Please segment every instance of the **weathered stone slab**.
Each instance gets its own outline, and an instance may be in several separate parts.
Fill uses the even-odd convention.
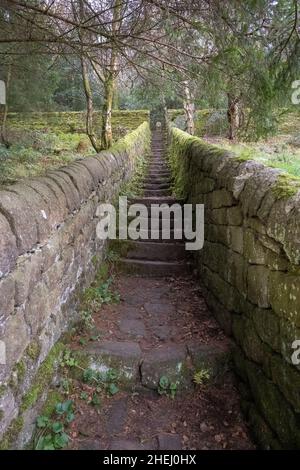
[[[9,316],[13,312],[15,303],[15,283],[13,277],[9,276],[0,281],[0,321]]]
[[[273,309],[277,314],[289,320],[297,326],[300,326],[300,287],[299,276],[282,272],[272,272],[270,276],[270,302]]]
[[[228,369],[230,357],[230,352],[227,348],[216,345],[217,344],[211,345],[202,344],[196,341],[192,341],[187,344],[187,349],[193,365],[195,371],[200,370],[207,369],[212,379],[223,373]]]
[[[269,297],[270,290],[269,290],[272,283],[270,279],[270,273],[269,269],[264,266],[249,266],[248,271],[247,279],[248,285],[248,297],[250,301],[262,308],[268,308],[270,305],[270,295]]]
[[[106,430],[111,436],[118,434],[123,430],[126,420],[127,416],[127,412],[128,402],[127,397],[119,399],[113,403],[108,415],[106,422]]]
[[[10,222],[17,240],[18,252],[21,254],[32,249],[38,243],[38,233],[36,220],[34,216],[34,212],[22,198],[13,192],[7,191],[0,191],[0,210],[7,218]]]
[[[146,332],[144,322],[141,320],[135,319],[131,319],[123,318],[120,322],[120,330],[121,332],[126,333],[132,336],[140,337],[144,337]]]
[[[17,255],[17,251],[16,238],[12,232],[8,221],[0,212],[0,278],[8,273],[13,267],[15,263]]]
[[[157,449],[157,445],[155,441],[156,440],[145,441],[147,442],[142,443],[136,440],[130,440],[120,438],[117,438],[113,439],[109,447],[110,450],[126,450],[155,450]]]
[[[180,388],[186,384],[188,374],[185,367],[186,353],[184,346],[172,344],[168,344],[152,351],[146,354],[141,366],[141,380],[143,385],[151,389],[157,389],[158,387],[159,381],[162,376],[166,376],[170,382],[176,383]]]
[[[169,303],[160,303],[154,302],[152,303],[148,302],[144,304],[144,308],[149,315],[161,316],[159,315],[166,316],[172,315],[176,312],[175,306]]]
[[[159,450],[180,450],[182,449],[182,445],[181,438],[178,434],[159,434],[158,438],[157,436],[158,442],[158,446]]]
[[[130,341],[102,341],[104,342],[92,344],[85,348],[85,353],[91,356],[90,361],[91,367],[102,371],[110,368],[117,369],[120,379],[124,384],[130,386],[136,381],[142,354],[141,350],[138,344]]]

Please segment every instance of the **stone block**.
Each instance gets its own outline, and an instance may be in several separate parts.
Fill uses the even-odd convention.
[[[13,278],[14,277],[10,276],[0,280],[0,321],[9,316],[13,312],[15,303],[15,283]]]
[[[30,331],[25,321],[24,317],[24,313],[22,309],[16,309],[15,313],[11,315],[5,320],[4,329],[4,335],[0,339],[5,342],[6,356],[6,364],[7,368],[11,367],[18,362],[21,358],[24,352],[30,341]]]
[[[47,178],[51,179],[58,186],[65,196],[69,212],[72,212],[79,208],[81,203],[80,196],[76,187],[72,181],[71,177],[65,173],[56,169],[55,171],[51,171],[47,172]]]
[[[227,229],[228,236],[230,241],[230,246],[232,250],[238,253],[243,254],[244,246],[244,231],[242,227],[233,226],[229,226]]]
[[[12,270],[14,266],[16,261],[17,253],[16,237],[12,232],[9,224],[7,219],[0,213],[0,278],[8,273]]]
[[[291,407],[287,401],[274,383],[266,377],[258,366],[248,361],[246,366],[247,368],[247,373],[252,393],[257,406],[264,418],[278,437],[283,447],[287,449],[295,449],[299,448],[300,440],[300,429],[295,415]]]
[[[31,213],[31,218],[34,217],[37,228],[37,242],[41,244],[45,243],[49,236],[51,231],[50,216],[50,208],[45,200],[33,189],[27,185],[22,183],[18,183],[10,187],[10,190],[17,194],[24,203],[26,203]],[[28,226],[31,223],[28,220]],[[22,235],[20,232],[20,236],[22,239]]]
[[[271,310],[256,308],[253,313],[253,320],[257,333],[264,342],[277,352],[281,352],[280,322],[278,316]]]
[[[260,242],[256,233],[251,230],[247,229],[244,232],[244,241],[243,254],[247,261],[251,264],[257,264],[262,265],[266,264],[267,258],[267,250]]]
[[[30,294],[27,302],[26,302],[24,314],[25,314],[26,323],[30,326],[32,334],[36,335],[40,332],[52,313],[49,303],[50,292],[44,282],[38,282],[33,289]]]
[[[249,266],[248,271],[247,277],[248,289],[248,297],[251,302],[257,305],[262,308],[268,308],[270,305],[270,294],[269,290],[272,285],[272,281],[270,278],[270,271],[264,266]]]
[[[25,303],[31,291],[34,287],[41,279],[41,275],[43,267],[43,255],[41,250],[39,250],[34,253],[23,257],[19,259],[16,270],[14,271],[12,276],[15,282],[15,305],[20,306]]]
[[[300,388],[300,371],[294,366],[289,364],[279,355],[273,355],[271,359],[271,375],[273,383],[277,384],[282,393],[292,406],[296,413],[300,413],[300,396],[299,392]]]
[[[233,197],[231,193],[225,189],[220,189],[222,190],[216,190],[212,192],[210,200],[210,204],[212,209],[216,209],[224,207],[229,207],[233,205],[234,201]]]
[[[29,251],[38,243],[38,230],[33,208],[29,207],[27,203],[18,195],[10,191],[0,191],[0,210],[7,218],[10,222],[17,240],[17,245],[19,254]]]
[[[293,322],[296,326],[300,326],[300,287],[299,276],[283,272],[276,272],[272,271],[270,277],[270,302],[273,309],[277,314]]]
[[[186,385],[186,381],[190,379],[188,371],[187,371],[185,362],[186,358],[186,351],[183,345],[169,344],[148,352],[145,356],[141,366],[141,378],[142,384],[146,387],[154,390],[158,389],[159,381],[162,376],[166,376],[171,383],[176,383],[178,387],[183,387]]]
[[[242,212],[239,206],[234,206],[227,209],[227,224],[230,225],[234,226],[238,226],[242,225],[243,221],[243,217]]]

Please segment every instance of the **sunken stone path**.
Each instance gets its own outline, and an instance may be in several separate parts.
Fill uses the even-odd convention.
[[[183,243],[174,240],[135,241],[127,255],[121,262],[124,272],[117,276],[114,287],[120,294],[120,304],[104,305],[95,318],[95,328],[103,333],[99,341],[89,342],[81,351],[86,355],[90,367],[103,372],[111,367],[118,371],[118,392],[111,397],[102,397],[99,406],[92,406],[77,396],[71,397],[76,402],[76,419],[72,424],[70,449],[105,449],[110,450],[249,449],[253,447],[240,411],[239,396],[234,378],[229,369],[230,344],[208,310],[199,287],[189,272]],[[152,157],[148,176],[144,184],[144,197],[136,201],[148,204],[152,202],[176,202],[170,195],[170,172],[163,158],[165,147],[164,131],[153,131],[152,146]],[[92,393],[88,385],[83,385],[87,394]],[[200,385],[195,383],[195,377],[202,378]]]

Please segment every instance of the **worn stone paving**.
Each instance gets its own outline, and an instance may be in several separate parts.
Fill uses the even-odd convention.
[[[77,412],[75,420],[71,425],[70,449],[151,450],[210,449],[250,449],[254,448],[240,410],[240,402],[235,379],[230,370],[230,341],[223,333],[207,308],[199,286],[188,269],[182,244],[173,240],[167,242],[159,240],[152,242],[137,242],[120,264],[127,272],[117,276],[113,288],[120,293],[120,303],[104,305],[94,318],[96,331],[101,332],[100,339],[83,346],[79,346],[79,338],[74,339],[72,347],[85,356],[89,366],[98,371],[106,371],[113,367],[118,373],[117,383],[119,391],[112,396],[102,394],[99,406],[91,406],[89,400],[81,400],[82,392],[91,397],[95,391],[95,387],[78,381],[70,397],[74,401]],[[170,195],[170,173],[163,159],[165,141],[163,131],[153,132],[152,150],[153,154],[148,177],[145,182],[144,202],[164,200],[172,203],[174,199]],[[160,385],[168,380],[165,388]]]
[[[115,287],[122,297],[119,305],[105,305],[95,317],[95,329],[104,333],[100,341],[87,346],[82,350],[91,355],[94,366],[107,364],[107,357],[114,358],[114,367],[120,371],[125,369],[133,371],[130,380],[119,385],[120,391],[114,397],[102,397],[100,408],[94,407],[79,399],[82,390],[92,396],[94,388],[79,382],[72,397],[75,403],[75,409],[80,410],[71,428],[71,449],[159,449],[163,450],[178,449],[252,449],[253,445],[240,411],[238,394],[234,377],[229,369],[229,342],[209,312],[199,289],[192,277],[156,279],[119,275]],[[158,394],[158,381],[163,374],[179,384],[174,398]],[[195,372],[203,369],[210,370],[210,378],[201,385],[193,384],[193,376]],[[81,350],[75,340],[74,347]]]

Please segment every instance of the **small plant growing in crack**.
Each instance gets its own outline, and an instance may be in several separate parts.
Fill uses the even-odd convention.
[[[105,260],[109,263],[112,264],[117,263],[120,259],[120,254],[112,250],[108,250],[108,251],[105,256]]]
[[[168,396],[173,399],[175,398],[177,391],[177,385],[175,382],[171,382],[167,376],[161,376],[158,386],[158,392],[160,395],[164,395]]]
[[[68,400],[62,403],[57,403],[55,409],[54,417],[50,418],[42,415],[37,417],[36,423],[37,429],[34,441],[35,442],[34,446],[35,450],[55,450],[65,448],[69,441],[69,437],[65,430],[68,426],[75,418],[73,402],[72,400]]]
[[[94,320],[92,314],[93,313],[89,310],[85,310],[80,312],[80,324],[83,330],[90,330],[93,328],[94,324]]]
[[[62,354],[60,362],[61,367],[71,367],[69,368],[75,367],[79,367],[78,364],[78,362],[72,351],[68,349],[65,349]]]
[[[120,299],[120,295],[112,289],[113,278],[109,277],[106,281],[102,282],[99,286],[95,286],[87,288],[84,293],[84,300],[85,304],[89,305],[92,310],[97,310],[104,304],[119,303]]]
[[[210,370],[206,369],[202,369],[195,372],[193,378],[193,382],[198,386],[203,384],[204,382],[209,380],[211,375]]]
[[[118,372],[114,369],[110,369],[105,372],[100,372],[95,370],[91,368],[88,368],[83,371],[83,382],[92,385],[96,385],[99,391],[103,390],[107,392],[111,397],[120,391],[116,383],[119,378]]]

